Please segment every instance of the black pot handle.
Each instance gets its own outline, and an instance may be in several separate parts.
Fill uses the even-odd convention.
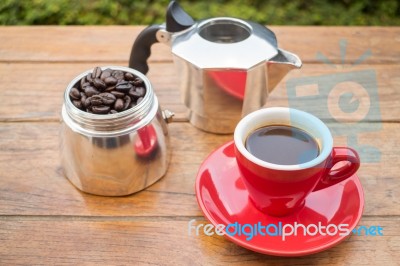
[[[164,27],[161,25],[151,25],[143,30],[138,36],[135,41],[132,48],[129,61],[129,67],[135,69],[144,74],[148,72],[149,68],[147,63],[147,59],[151,56],[151,47],[153,44],[158,42],[156,35],[157,31]]]
[[[186,29],[191,27],[195,22],[191,16],[186,13],[183,9],[178,3],[178,2],[172,0],[169,4],[167,9],[166,16],[166,30],[169,32],[178,32]]]
[[[160,25],[153,25],[148,27],[139,34],[133,45],[130,56],[129,63],[129,67],[137,70],[144,74],[148,72],[149,68],[147,63],[147,59],[151,56],[151,46],[158,41],[156,37],[156,33],[161,29],[164,29],[164,26]],[[166,31],[170,33],[178,32],[186,29],[191,27],[195,23],[193,19],[186,13],[176,1],[171,1],[168,6],[166,14]]]

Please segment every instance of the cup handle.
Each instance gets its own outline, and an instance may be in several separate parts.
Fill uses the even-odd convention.
[[[338,183],[352,176],[359,168],[360,164],[360,160],[359,156],[356,151],[350,148],[346,147],[334,147],[332,151],[330,159],[327,164],[326,171],[313,191],[317,191],[333,185]],[[333,167],[340,162],[348,162],[339,168],[332,170]]]

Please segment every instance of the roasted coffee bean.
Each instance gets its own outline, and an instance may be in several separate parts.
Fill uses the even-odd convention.
[[[118,113],[116,110],[112,109],[113,110],[110,110],[109,114],[114,114]]]
[[[91,106],[98,106],[103,105],[103,101],[101,96],[99,95],[94,95],[91,97],[90,104],[91,102]]]
[[[95,67],[91,75],[92,79],[94,80],[96,78],[100,78],[100,77],[102,73],[102,71],[100,67]]]
[[[124,78],[124,72],[119,70],[115,70],[112,72],[112,76],[119,80],[123,80]]]
[[[103,102],[105,105],[109,105],[113,104],[116,100],[116,96],[112,95],[114,94],[108,93],[100,93],[102,94],[97,95],[101,97]]]
[[[99,91],[97,91],[94,87],[90,86],[88,86],[84,88],[84,91],[87,96],[90,97],[99,93]]]
[[[126,95],[124,93],[116,91],[111,91],[111,95],[112,94],[118,98],[122,98]]]
[[[92,112],[96,114],[106,114],[110,111],[110,107],[109,106],[105,106],[104,105],[100,106],[93,106],[92,108]]]
[[[136,78],[135,75],[131,74],[133,73],[127,72],[124,74],[125,79],[129,81],[132,81]]]
[[[108,69],[107,69],[103,71],[100,77],[103,81],[108,77],[110,77],[112,72],[112,70]]]
[[[70,95],[71,98],[75,100],[79,100],[81,97],[79,90],[77,88],[73,87],[70,91],[69,95]]]
[[[143,80],[138,77],[136,79],[135,77],[134,84],[136,86],[138,86],[143,84]]]
[[[136,89],[136,93],[137,92],[140,94],[142,95],[139,97],[144,97],[146,92],[146,89],[143,87],[137,87]]]
[[[73,100],[72,102],[74,106],[78,108],[78,109],[82,109],[83,105],[82,107],[82,104],[80,100]]]
[[[81,77],[80,84],[80,88],[83,89],[83,85],[88,82],[86,78],[86,77],[85,75],[82,79]]]
[[[86,94],[82,92],[80,92],[81,98],[80,99],[83,107],[84,105],[86,108],[85,103],[85,102],[87,98]]]
[[[120,111],[122,110],[124,106],[124,102],[123,100],[119,98],[119,99],[116,100],[114,105],[114,109],[119,112]]]
[[[86,83],[81,84],[81,90],[83,90],[84,92],[85,87],[90,86],[91,86],[89,82],[84,82]]]
[[[91,106],[91,97],[89,97],[85,100],[84,105],[85,108],[90,108]]]
[[[92,73],[88,73],[90,74],[87,74],[86,78],[87,82],[89,82],[91,85],[93,82]]]
[[[111,92],[115,90],[115,86],[111,86],[107,88],[106,87],[105,92]]]
[[[131,88],[133,88],[132,84],[131,84],[127,81],[121,80],[123,81],[119,81],[116,86],[116,90],[121,92],[128,93]]]
[[[136,94],[136,90],[135,89],[137,88],[131,88],[128,93],[128,94],[134,98],[136,98],[138,97],[134,94]]]
[[[137,99],[137,98],[142,97],[145,95],[145,89],[142,87],[138,87],[130,89],[129,94],[131,96]]]
[[[141,97],[137,99],[136,104],[138,104],[145,98]]]
[[[123,98],[124,102],[124,105],[123,110],[127,110],[129,107],[132,101],[130,97],[128,95]]]
[[[99,78],[95,78],[93,81],[94,86],[99,90],[102,91],[106,89],[107,87],[104,81],[103,81]]]
[[[118,82],[118,81],[115,77],[111,76],[106,78],[105,77],[104,82],[107,84],[105,85],[112,86],[113,86],[117,84]]]
[[[132,108],[132,107],[136,106],[136,104],[133,100],[128,107],[128,109]]]

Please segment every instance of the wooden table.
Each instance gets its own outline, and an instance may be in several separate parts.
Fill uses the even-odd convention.
[[[400,28],[378,27],[270,27],[276,32],[280,47],[298,54],[304,62],[303,68],[291,72],[270,95],[267,106],[289,106],[287,83],[299,78],[328,76],[343,73],[353,73],[357,77],[357,71],[371,70],[375,77],[370,87],[378,93],[380,112],[364,117],[353,116],[359,144],[368,144],[378,148],[382,154],[379,161],[364,161],[358,173],[365,192],[365,209],[360,225],[378,225],[384,228],[384,236],[352,236],[341,244],[318,254],[296,258],[282,258],[258,254],[240,247],[220,236],[188,236],[188,222],[195,218],[198,224],[206,222],[196,202],[194,184],[198,167],[209,153],[222,144],[232,139],[232,135],[216,135],[203,132],[190,125],[186,118],[186,109],[181,103],[171,55],[168,47],[158,44],[153,47],[148,76],[162,105],[176,113],[176,122],[169,125],[173,154],[168,172],[160,181],[143,191],[127,197],[102,197],[85,194],[74,188],[63,175],[60,167],[58,137],[62,94],[70,80],[83,71],[99,65],[127,65],[131,44],[143,27],[137,26],[84,27],[0,27],[0,257],[0,265],[21,264],[75,264],[130,265],[143,264],[196,265],[249,264],[306,265],[321,264],[326,265],[361,264],[400,265],[400,166]],[[331,108],[322,119],[332,126],[338,123],[331,116],[341,119],[341,111],[327,105],[327,101],[315,102],[320,110]],[[334,138],[337,145],[347,145],[347,136],[339,135]],[[353,65],[366,50],[372,53],[366,60]],[[347,41],[346,57],[341,56],[340,43]],[[316,58],[324,54],[332,64],[324,64]],[[378,124],[377,130],[363,132],[362,128]],[[368,94],[356,95],[364,105]]]

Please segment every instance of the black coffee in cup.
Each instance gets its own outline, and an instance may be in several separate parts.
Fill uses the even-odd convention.
[[[259,128],[250,133],[246,140],[245,147],[254,156],[266,162],[282,165],[293,165],[305,163],[314,159],[319,156],[319,147],[317,141],[309,134],[303,130],[295,127],[284,125],[274,125],[272,126],[267,126]]]

